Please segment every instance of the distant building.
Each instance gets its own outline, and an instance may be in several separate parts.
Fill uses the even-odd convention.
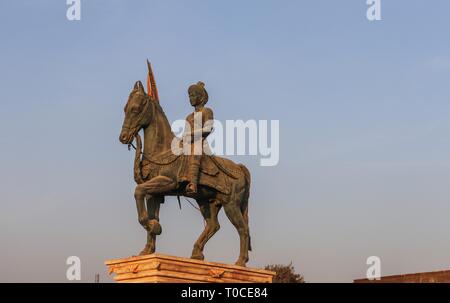
[[[354,283],[450,283],[450,270],[446,270],[444,271],[440,271],[419,273],[398,275],[387,276],[383,277],[379,280],[358,279],[354,280]]]

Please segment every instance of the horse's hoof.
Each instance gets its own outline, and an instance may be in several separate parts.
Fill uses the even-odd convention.
[[[235,265],[243,267],[246,267],[246,262],[244,261],[238,260],[235,264]]]
[[[147,255],[151,253],[149,251],[144,249],[145,250],[142,250],[139,254],[139,256]]]
[[[139,254],[139,256],[148,255],[154,253],[155,250],[147,247],[145,247]]]
[[[202,260],[204,260],[204,255],[202,254],[192,254],[191,257],[191,259],[200,260],[204,261]]]

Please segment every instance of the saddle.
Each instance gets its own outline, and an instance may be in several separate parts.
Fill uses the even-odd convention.
[[[225,194],[229,194],[230,192],[231,179],[237,179],[244,174],[239,165],[230,160],[213,155],[202,155],[201,159],[198,184],[210,187]],[[169,150],[151,158],[147,157],[143,157],[141,164],[142,177],[147,180],[152,178],[161,173],[161,171],[169,169],[177,171],[176,175],[179,182],[191,181],[188,174],[189,159],[189,155],[174,155],[171,150]]]

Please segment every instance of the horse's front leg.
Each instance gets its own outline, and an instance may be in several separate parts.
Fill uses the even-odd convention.
[[[163,193],[176,189],[176,182],[168,177],[162,176],[158,176],[148,181],[140,184],[136,187],[135,192],[136,206],[137,204],[138,219],[139,223],[147,230],[147,244],[141,254],[146,254],[153,253],[155,249],[156,235],[161,234],[161,227],[159,223],[159,207],[163,197]],[[145,207],[145,199],[147,196],[147,210]]]
[[[138,190],[139,185],[138,185],[135,190],[135,195],[136,205],[138,216],[138,221],[145,229],[148,221],[148,215],[147,210],[145,206],[145,193],[140,190]]]
[[[146,198],[146,202],[148,214],[148,223],[145,227],[147,231],[147,242],[144,248],[139,254],[142,255],[151,254],[155,252],[156,246],[156,236],[162,233],[162,229],[159,223],[159,215],[160,205],[164,200],[164,196],[152,196],[148,195]]]

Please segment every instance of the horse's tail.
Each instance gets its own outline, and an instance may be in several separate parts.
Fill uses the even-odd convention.
[[[245,190],[243,199],[241,202],[241,206],[240,206],[242,214],[246,223],[246,224],[249,229],[248,203],[249,201],[250,190],[251,180],[251,176],[249,171],[243,164],[239,164],[240,167],[244,174],[245,180]],[[250,252],[252,250],[251,245],[251,238],[249,233],[249,242],[248,244]]]
[[[134,164],[134,178],[136,183],[139,184],[143,183],[143,180],[141,172],[141,162],[142,146],[142,142],[141,138],[139,134],[136,134],[135,138],[136,140],[136,148]]]

